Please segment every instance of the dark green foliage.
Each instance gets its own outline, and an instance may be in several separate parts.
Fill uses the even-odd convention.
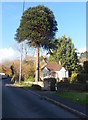
[[[56,48],[55,48],[50,56],[49,61],[55,61],[59,63],[60,60],[61,64],[61,65],[65,67],[65,69],[71,71],[69,72],[76,70],[77,68],[77,64],[78,60],[77,53],[75,51],[74,44],[72,42],[71,38],[68,37],[67,39],[65,36],[62,37],[57,40]]]
[[[31,88],[35,90],[41,90],[41,86],[34,84],[32,84]]]
[[[88,61],[84,61],[83,66],[84,72],[87,73],[88,73]]]
[[[79,73],[77,77],[78,82],[81,83],[86,83],[87,80],[88,82],[88,74],[86,73]]]
[[[31,46],[33,46],[37,48],[36,65],[36,77],[35,81],[38,82],[39,80],[39,48],[42,47],[45,49],[49,50],[50,52],[55,46],[55,40],[54,42],[55,33],[57,30],[57,23],[54,16],[52,11],[48,8],[44,6],[38,5],[40,6],[32,7],[31,7],[25,11],[24,12],[22,17],[21,18],[20,25],[16,32],[15,39],[20,43],[22,41],[27,40],[28,44]]]
[[[19,42],[23,41],[24,40],[28,40],[28,42],[30,46],[35,46],[36,48],[36,45],[40,45],[39,46],[47,49],[51,49],[53,46],[53,41],[55,34],[55,33],[57,30],[57,23],[54,16],[52,11],[48,8],[44,6],[38,5],[40,6],[32,7],[31,7],[24,12],[22,17],[21,18],[20,25],[16,32],[16,36],[15,39]]]
[[[54,78],[45,78],[44,81],[46,81],[50,82],[50,89],[51,91],[55,91],[55,87],[56,79]]]
[[[65,83],[69,83],[71,81],[69,79],[64,77],[63,79],[62,77],[62,81]]]
[[[82,65],[78,65],[76,72],[78,73],[82,73],[83,71],[83,66]]]

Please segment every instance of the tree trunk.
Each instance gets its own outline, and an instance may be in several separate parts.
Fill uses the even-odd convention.
[[[38,82],[39,80],[39,45],[37,45],[36,49],[37,47],[37,49],[36,62],[36,73],[35,82]]]

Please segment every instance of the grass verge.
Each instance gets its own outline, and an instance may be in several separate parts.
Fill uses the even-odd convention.
[[[88,105],[88,92],[75,92],[71,91],[69,92],[58,92],[56,93],[59,97],[64,98],[73,102],[78,103],[85,105]]]
[[[14,85],[19,87],[28,89],[37,90],[41,90],[41,86],[40,86],[36,84],[29,83],[21,82],[22,83],[17,82],[15,83],[14,84]]]

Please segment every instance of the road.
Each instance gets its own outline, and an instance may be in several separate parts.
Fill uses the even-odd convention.
[[[44,100],[30,92],[31,91],[24,90],[24,89],[11,86],[7,85],[8,84],[10,83],[8,79],[4,79],[2,82],[2,118],[78,118],[77,116],[57,106]]]

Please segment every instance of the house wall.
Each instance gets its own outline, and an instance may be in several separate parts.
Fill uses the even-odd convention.
[[[59,80],[63,80],[61,79],[65,77],[67,78],[69,77],[68,74],[68,70],[67,72],[63,66],[62,69],[59,71],[57,71],[59,78]]]
[[[41,79],[43,79],[49,77],[53,77],[57,79],[59,78],[59,80],[63,80],[61,79],[65,77],[68,78],[69,77],[68,74],[68,70],[67,72],[63,66],[62,69],[59,71],[55,71],[55,74],[50,74],[51,70],[50,72],[46,67],[41,71]]]
[[[50,72],[46,67],[41,71],[41,79],[45,79],[44,78],[49,76]]]

